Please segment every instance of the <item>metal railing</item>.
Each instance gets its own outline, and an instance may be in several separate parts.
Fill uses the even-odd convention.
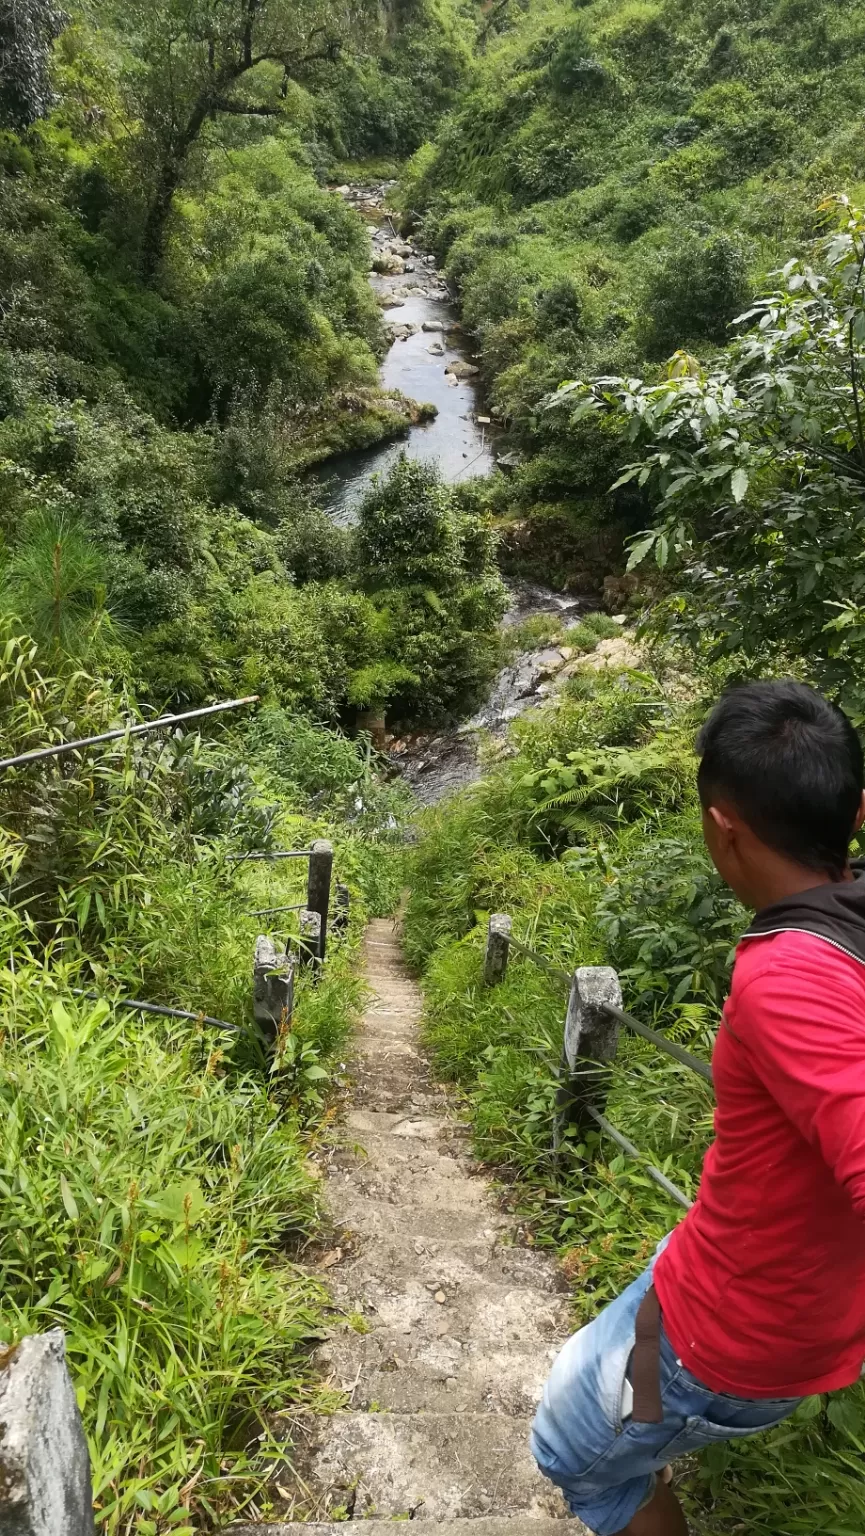
[[[587,966],[567,971],[513,936],[511,918],[506,914],[493,914],[489,920],[484,966],[484,984],[493,987],[505,979],[511,950],[530,960],[535,966],[563,982],[569,988],[553,1145],[558,1153],[563,1132],[569,1125],[585,1128],[596,1126],[618,1144],[627,1155],[639,1160],[649,1176],[677,1203],[689,1210],[693,1201],[659,1169],[647,1162],[636,1146],[605,1117],[606,1075],[601,1069],[610,1065],[616,1056],[621,1025],[712,1085],[713,1078],[710,1064],[648,1026],[623,1009],[619,978],[611,967]]]
[[[287,940],[285,950],[279,951],[268,934],[257,937],[253,966],[253,1001],[256,1023],[271,1042],[291,1022],[294,1002],[294,969],[296,962],[313,967],[313,979],[317,979],[326,956],[333,867],[333,847],[329,841],[317,840],[307,849],[283,850],[258,850],[226,856],[233,863],[303,859],[308,861],[306,901],[257,909],[249,915],[261,917],[292,911],[299,912],[298,933]],[[47,745],[0,760],[0,770],[27,766],[51,758],[216,715],[259,702],[256,694],[146,721],[128,721],[124,726],[94,735]],[[143,1000],[108,996],[103,999],[113,1007],[195,1022],[239,1033],[243,1027],[206,1014]],[[331,929],[338,932],[348,926],[350,897],[348,887],[338,884]],[[102,994],[74,987],[73,994],[98,1001]],[[296,954],[287,953],[292,941],[296,946]]]
[[[203,718],[239,708],[258,701],[259,696],[255,695],[236,700],[225,701],[209,706],[173,715],[160,717],[152,721],[130,722],[123,726],[104,733],[31,750],[21,754],[0,760],[0,770],[25,765],[91,746],[151,732],[194,719]]]

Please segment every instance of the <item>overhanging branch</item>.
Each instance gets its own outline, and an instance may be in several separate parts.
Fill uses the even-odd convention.
[[[257,116],[267,117],[281,115],[281,107],[240,102],[223,99],[218,99],[213,104],[213,111],[232,115]]]

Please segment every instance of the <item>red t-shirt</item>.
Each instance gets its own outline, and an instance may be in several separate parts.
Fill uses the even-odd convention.
[[[655,1282],[669,1339],[686,1367],[712,1389],[745,1398],[793,1397],[840,1388],[856,1380],[865,1360],[865,966],[826,940],[799,930],[745,940],[738,949],[733,979],[712,1059],[716,1092],[715,1141],[707,1154],[697,1201],[656,1263]]]

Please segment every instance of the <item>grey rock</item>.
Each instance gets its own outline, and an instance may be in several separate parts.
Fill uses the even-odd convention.
[[[509,942],[512,930],[512,918],[507,914],[496,913],[491,915],[489,919],[484,969],[484,981],[487,986],[496,985],[504,979],[509,956]]]
[[[294,963],[285,952],[279,952],[270,937],[262,935],[256,940],[253,968],[253,1006],[255,1019],[263,1033],[270,1039],[274,1039],[280,1027],[290,1022],[293,1015]]]
[[[25,1338],[0,1367],[0,1531],[3,1536],[94,1536],[89,1456],[75,1394],[65,1361],[65,1345],[62,1331],[58,1329]]]
[[[580,967],[575,971],[569,1000],[564,1043],[566,1060],[570,1068],[574,1069],[578,1056],[588,1056],[599,1062],[611,1061],[616,1056],[619,1022],[606,1011],[605,1004],[621,1009],[622,995],[617,973],[611,967],[595,967]]]

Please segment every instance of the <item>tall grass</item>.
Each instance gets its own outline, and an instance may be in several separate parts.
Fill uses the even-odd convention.
[[[321,1323],[323,1296],[298,1263],[318,1219],[319,1195],[308,1154],[327,1112],[325,1095],[362,994],[352,963],[368,904],[386,902],[399,881],[390,871],[396,825],[332,823],[310,784],[287,786],[273,770],[258,736],[219,728],[215,738],[137,738],[89,755],[52,759],[6,776],[0,790],[0,938],[8,964],[0,974],[0,1195],[0,1340],[10,1345],[26,1334],[61,1325],[90,1447],[98,1518],[109,1536],[181,1536],[241,1512],[267,1513],[266,1479],[282,1450],[272,1438],[280,1420],[319,1393],[308,1368],[309,1345]],[[321,982],[299,978],[294,1021],[271,1059],[264,1050],[252,1019],[252,955],[259,931],[290,940],[293,916],[255,917],[256,909],[302,900],[306,865],[229,862],[226,853],[304,845],[325,834],[335,841],[337,877],[352,890],[352,924],[331,946]],[[129,709],[105,684],[66,667],[42,674],[36,648],[7,631],[0,643],[0,735],[8,751],[106,727]],[[368,755],[353,745],[312,740],[322,763],[339,754],[343,779],[379,790]],[[230,1029],[141,1015],[115,1004],[130,995],[215,1016]]]

